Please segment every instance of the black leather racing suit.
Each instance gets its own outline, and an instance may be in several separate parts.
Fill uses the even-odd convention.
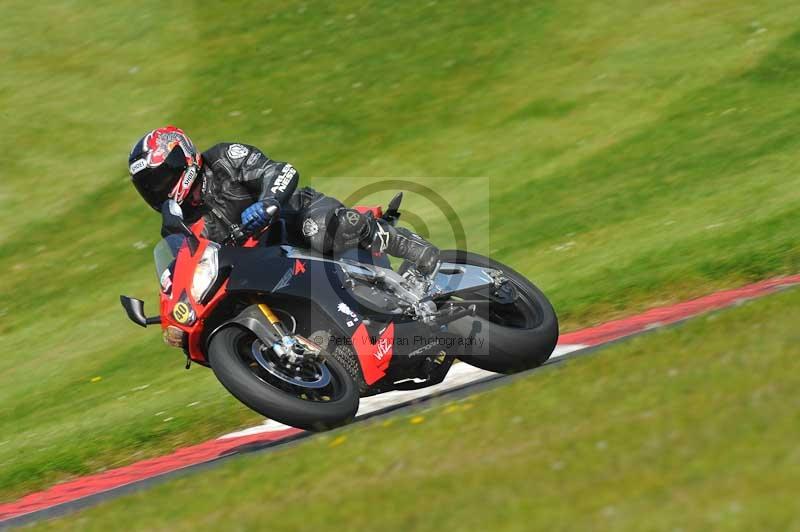
[[[203,153],[201,174],[197,186],[201,187],[198,201],[193,202],[191,198],[182,205],[187,221],[193,222],[202,217],[205,223],[204,236],[220,243],[231,235],[231,225],[240,225],[242,212],[256,201],[275,200],[281,205],[281,217],[286,221],[289,235],[323,254],[360,245],[365,248],[412,260],[422,272],[432,270],[438,260],[438,250],[420,237],[403,228],[395,228],[384,222],[345,207],[341,202],[307,187],[297,190],[299,174],[291,164],[272,160],[255,147],[237,143],[219,143]]]
[[[190,200],[184,201],[183,208],[186,218],[192,222],[202,217],[205,222],[204,236],[220,243],[230,235],[231,225],[241,225],[241,213],[256,201],[274,198],[283,206],[296,189],[299,178],[297,171],[288,163],[274,161],[252,146],[236,143],[219,143],[202,154],[202,166],[197,186],[201,187],[199,204],[195,204]]]

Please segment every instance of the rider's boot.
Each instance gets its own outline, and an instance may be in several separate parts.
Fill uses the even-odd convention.
[[[416,269],[423,275],[427,275],[434,271],[439,260],[439,249],[418,235],[403,227],[395,227],[384,220],[368,217],[368,231],[362,241],[368,249],[408,260],[415,265]]]

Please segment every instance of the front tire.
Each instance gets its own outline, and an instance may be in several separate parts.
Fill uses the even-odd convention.
[[[459,357],[463,362],[485,370],[501,373],[513,373],[539,366],[548,360],[557,345],[559,334],[558,320],[554,310],[546,296],[524,276],[504,264],[478,254],[464,251],[446,250],[441,253],[441,262],[466,264],[498,270],[510,281],[519,294],[518,312],[519,316],[515,316],[516,309],[505,305],[494,304],[474,317],[463,318],[450,324],[450,331],[472,340]]]
[[[302,396],[311,394],[292,393],[293,389],[279,382],[272,383],[267,375],[259,371],[258,363],[248,353],[254,342],[259,342],[252,332],[235,324],[224,328],[214,335],[209,345],[209,362],[217,378],[230,393],[249,408],[269,418],[291,426],[314,431],[326,430],[348,423],[354,418],[359,406],[359,389],[342,365],[331,356],[325,355],[324,363],[331,375],[330,389],[323,392],[330,395],[317,396],[318,401]]]

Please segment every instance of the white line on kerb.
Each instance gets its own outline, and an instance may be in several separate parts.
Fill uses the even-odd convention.
[[[495,375],[495,373],[479,369],[464,363],[460,363],[453,366],[444,381],[440,384],[417,390],[401,391],[393,391],[370,397],[361,400],[357,418],[364,416],[389,407],[417,399],[421,399]],[[291,427],[271,420],[267,420],[260,425],[223,435],[219,439],[233,438],[289,429]],[[572,344],[570,345],[558,345],[551,356],[551,360],[588,347],[582,344]]]

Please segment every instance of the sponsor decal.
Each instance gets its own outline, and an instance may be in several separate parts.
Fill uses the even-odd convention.
[[[373,354],[373,355],[378,361],[382,361],[385,356],[391,352],[392,346],[391,341],[386,338],[380,338],[376,345],[376,349]]]
[[[250,166],[254,164],[258,159],[260,154],[256,151],[255,151],[251,153],[246,162],[246,165]]]
[[[192,315],[192,311],[188,304],[181,301],[176,304],[173,310],[173,315],[177,322],[181,324],[185,324],[190,321]]]
[[[290,281],[292,277],[292,268],[289,268],[284,274],[275,286],[274,285],[273,291],[276,292],[288,286]]]
[[[187,189],[191,186],[195,179],[197,171],[196,167],[192,165],[184,173],[184,177],[182,181],[182,188]]]
[[[292,278],[305,272],[306,270],[306,266],[303,262],[296,258],[294,265],[286,270],[286,271],[281,278],[276,284],[273,289],[273,291],[278,291],[286,287],[290,284]]]
[[[415,350],[408,354],[408,357],[412,357],[425,355],[429,351],[438,347],[436,340],[431,342],[425,342],[423,346]]]
[[[365,382],[370,385],[382,378],[386,373],[393,354],[393,348],[395,340],[393,323],[389,323],[381,333],[377,341],[373,342],[364,323],[361,323],[354,333],[352,339],[353,346],[358,356]]]
[[[346,219],[350,225],[355,226],[359,223],[360,219],[360,214],[353,210],[347,210],[346,214],[345,215]]]
[[[145,159],[139,159],[130,165],[129,169],[132,176],[139,172],[143,170],[147,167],[147,163]]]
[[[280,174],[270,189],[272,193],[284,192],[286,188],[296,174],[296,170],[294,168],[291,164],[286,163],[283,167]]]
[[[379,241],[379,249],[380,253],[384,253],[388,246],[389,238],[389,233],[379,224],[377,227],[377,232],[376,236],[378,237]]]
[[[311,237],[315,235],[319,232],[319,227],[317,223],[311,218],[304,219],[302,226],[302,234],[307,237]]]
[[[161,276],[160,281],[161,286],[164,293],[168,293],[172,285],[171,276],[171,272],[169,268],[166,268]]]
[[[347,321],[348,327],[353,327],[359,320],[359,319],[356,313],[352,311],[348,305],[344,303],[339,303],[337,307],[338,311],[350,317],[351,319]]]
[[[239,159],[245,157],[249,152],[248,148],[240,144],[231,144],[227,150],[227,154],[229,158],[234,159]]]

